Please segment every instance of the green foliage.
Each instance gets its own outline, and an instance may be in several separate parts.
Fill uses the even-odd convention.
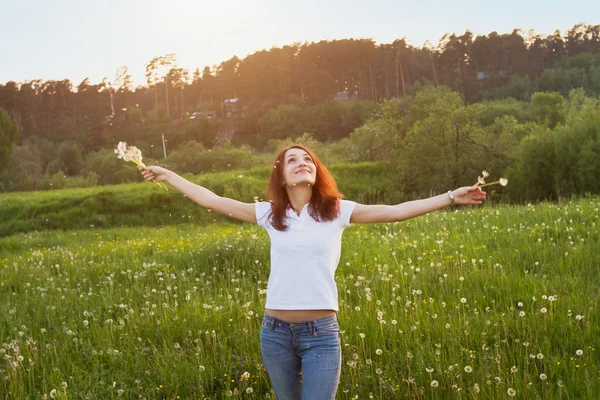
[[[0,107],[0,172],[8,168],[15,144],[17,141],[19,134],[18,128],[16,123],[6,110]]]
[[[375,103],[370,101],[336,101],[330,100],[310,106],[306,106],[299,104],[289,104],[281,105],[266,112],[259,120],[260,131],[259,138],[265,143],[272,139],[284,139],[298,136],[306,132],[311,133],[318,141],[339,140],[356,128],[363,124],[376,107]]]
[[[529,76],[510,75],[507,85],[490,91],[482,91],[480,95],[482,100],[487,100],[511,98],[525,101],[529,99],[534,90],[534,82],[532,82]]]
[[[566,99],[559,93],[536,92],[531,96],[530,111],[534,120],[540,124],[553,128],[559,124],[564,122],[567,103]]]
[[[69,176],[78,175],[83,167],[83,159],[80,150],[76,143],[64,142],[58,149],[57,156],[57,160],[65,174]]]
[[[506,189],[510,195],[512,201],[533,201],[545,199],[556,199],[556,193],[554,183],[554,177],[556,166],[556,158],[554,138],[554,133],[546,126],[534,126],[534,131],[522,140],[517,151],[513,154],[510,166],[506,169],[506,177],[510,183]]]
[[[508,99],[489,101],[485,101],[471,104],[467,106],[465,111],[469,113],[469,118],[474,121],[485,127],[493,124],[497,118],[508,116],[512,117],[521,123],[525,122],[530,118],[526,111],[527,103],[508,98]]]
[[[576,103],[569,107],[569,113],[567,117],[567,123],[557,128],[555,138],[556,170],[555,181],[557,194],[562,197],[588,192],[593,193],[600,191],[600,100],[586,98],[582,102],[575,91],[570,98],[570,103]]]
[[[94,172],[98,177],[98,182],[103,185],[137,181],[141,180],[137,166],[130,162],[125,162],[117,158],[113,150],[106,149],[95,152],[92,152],[85,156],[83,171],[84,176]]]
[[[225,171],[229,170],[250,168],[255,162],[251,149],[248,147],[235,148],[231,147],[215,147],[211,149],[205,149],[201,143],[190,141],[178,151],[172,152],[165,161],[166,165],[175,170],[184,173],[190,173],[197,174],[209,172]]]

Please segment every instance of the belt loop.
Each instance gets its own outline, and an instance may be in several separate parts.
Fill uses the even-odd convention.
[[[310,324],[310,334],[312,335],[316,335],[316,331],[315,322],[317,321],[311,321]]]

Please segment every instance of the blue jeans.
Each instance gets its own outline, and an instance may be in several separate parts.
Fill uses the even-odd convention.
[[[341,364],[341,346],[339,326],[335,315],[303,323],[290,323],[269,316],[265,314],[263,319],[260,336],[260,341],[262,358],[278,400],[331,400],[335,398],[339,380]]]

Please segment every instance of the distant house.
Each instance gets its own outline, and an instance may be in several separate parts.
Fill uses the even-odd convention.
[[[201,117],[205,117],[210,120],[216,119],[217,115],[216,111],[199,111],[192,113],[189,118],[190,119],[192,120],[197,119]]]
[[[342,92],[337,92],[334,98],[335,101],[340,101],[349,100],[350,96],[350,93],[347,91],[340,91]]]
[[[222,108],[223,108],[223,115],[227,118],[237,117],[246,118],[247,115],[248,105],[240,106],[239,102],[240,98],[233,98],[224,100]]]

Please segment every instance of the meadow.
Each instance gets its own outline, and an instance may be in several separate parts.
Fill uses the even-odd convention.
[[[595,399],[600,397],[600,313],[600,250],[599,219],[600,197],[589,197],[554,203],[529,204],[521,206],[491,205],[443,210],[403,222],[349,226],[344,233],[341,259],[336,275],[340,304],[339,319],[342,332],[343,362],[338,399],[507,399]],[[73,229],[19,232],[0,239],[0,399],[172,399],[275,398],[261,361],[258,339],[269,270],[269,241],[266,232],[255,225],[226,222],[210,223],[187,218],[177,225]]]

